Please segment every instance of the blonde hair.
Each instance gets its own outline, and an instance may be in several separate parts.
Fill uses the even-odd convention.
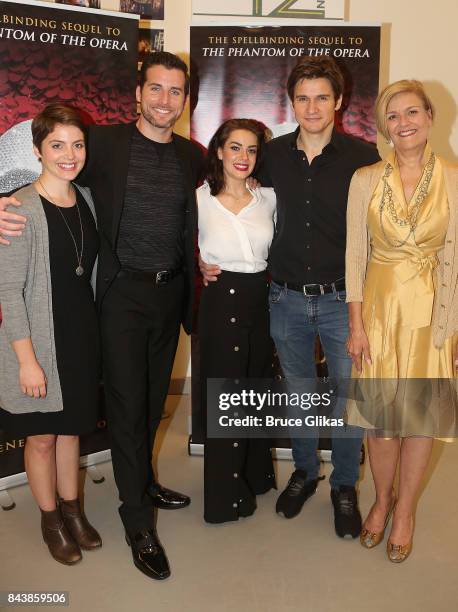
[[[424,88],[423,84],[419,81],[415,80],[408,80],[406,79],[397,81],[387,86],[383,90],[378,96],[375,105],[375,116],[377,129],[385,138],[388,142],[390,139],[386,122],[387,109],[389,104],[394,96],[401,93],[414,93],[420,98],[423,103],[425,110],[431,112],[431,118],[434,119],[435,111],[432,103]]]

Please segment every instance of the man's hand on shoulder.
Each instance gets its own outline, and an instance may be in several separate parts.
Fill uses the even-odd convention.
[[[16,236],[21,236],[27,220],[24,216],[6,210],[7,207],[11,205],[17,207],[21,206],[21,202],[17,200],[14,196],[0,198],[0,244],[9,245],[10,243],[7,237]]]
[[[260,183],[255,177],[251,176],[247,178],[247,182],[246,180],[249,189],[254,190],[259,187],[261,187],[261,185]]]
[[[202,260],[201,256],[199,254],[199,268],[203,277],[203,282],[204,286],[208,286],[208,282],[212,282],[217,281],[217,276],[222,273],[220,267],[216,265],[208,264]]]

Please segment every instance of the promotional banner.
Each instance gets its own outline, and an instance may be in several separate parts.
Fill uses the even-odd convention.
[[[138,16],[104,12],[42,2],[30,4],[1,1],[0,7],[0,193],[8,193],[36,179],[41,168],[33,154],[30,125],[33,117],[49,103],[58,101],[80,108],[89,123],[108,124],[131,121],[136,117],[135,91],[138,55]],[[0,489],[5,488],[7,479],[2,483],[1,479],[23,471],[23,452],[24,440],[11,438],[7,432],[0,431]],[[109,448],[102,401],[100,403],[100,416],[97,431],[81,440],[81,454],[89,454]]]
[[[36,2],[32,5],[1,1],[0,21],[0,192],[7,192],[33,180],[41,169],[31,148],[30,121],[48,103],[58,101],[71,104],[83,111],[89,122],[104,124],[133,120],[137,114],[133,93],[135,89],[138,36],[138,17],[131,15],[107,14],[102,11],[92,11],[55,4]]]
[[[301,56],[332,56],[344,71],[346,86],[342,108],[337,119],[337,129],[375,144],[376,134],[373,106],[378,92],[380,40],[380,26],[316,25],[312,22],[295,26],[269,26],[257,27],[227,26],[191,26],[191,51],[193,111],[191,122],[191,136],[205,147],[220,123],[231,117],[245,117],[254,118],[264,123],[276,135],[294,130],[296,126],[293,113],[286,89],[287,76]]]
[[[336,129],[371,143],[376,143],[376,131],[373,107],[378,92],[380,47],[380,27],[345,24],[329,24],[304,21],[295,25],[260,25],[255,26],[225,25],[192,25],[191,32],[191,137],[205,148],[221,123],[230,118],[238,117],[253,118],[264,123],[274,137],[294,131],[297,126],[286,89],[287,76],[302,56],[329,56],[335,58],[345,75],[345,89],[342,106],[336,118]],[[193,381],[193,405],[192,442],[203,443],[202,414],[197,381]],[[198,342],[193,338],[193,379],[195,375],[194,365],[198,360]],[[218,2],[195,0],[193,8],[206,4],[216,6]],[[239,6],[243,4],[241,0],[233,4]]]

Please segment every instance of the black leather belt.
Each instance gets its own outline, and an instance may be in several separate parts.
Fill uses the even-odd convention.
[[[317,296],[339,291],[345,290],[345,279],[341,278],[332,283],[322,285],[320,284],[310,284],[300,285],[271,279],[277,284],[291,290],[300,292],[307,296]]]
[[[121,269],[118,274],[118,278],[125,278],[133,280],[137,280],[151,282],[155,283],[157,285],[165,285],[178,275],[182,273],[182,269],[168,270],[164,270],[156,272],[147,272],[135,270]]]

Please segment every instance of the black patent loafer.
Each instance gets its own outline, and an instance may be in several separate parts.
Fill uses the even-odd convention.
[[[161,509],[178,509],[183,508],[189,505],[191,501],[190,497],[178,492],[166,488],[157,483],[149,486],[148,493],[155,507]]]
[[[133,536],[129,536],[126,532],[126,540],[131,548],[134,564],[142,573],[151,578],[158,580],[162,580],[167,578],[171,575],[169,564],[164,550],[159,540],[157,535],[153,529],[148,529],[137,533]]]

